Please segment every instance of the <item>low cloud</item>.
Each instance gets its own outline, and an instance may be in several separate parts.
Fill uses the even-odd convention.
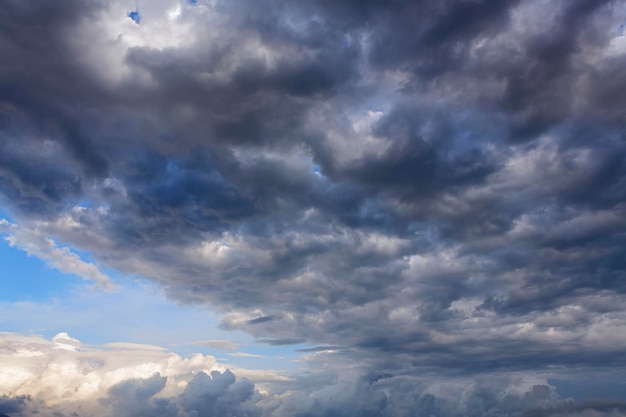
[[[0,416],[6,416],[7,414],[20,413],[27,407],[30,400],[30,396],[14,396],[4,395],[0,397]]]
[[[428,376],[395,376],[381,372],[345,369],[338,373],[333,369],[288,379],[277,375],[269,378],[266,372],[241,369],[229,370],[209,356],[197,354],[187,358],[149,346],[144,349],[136,344],[128,348],[121,342],[114,350],[83,346],[64,332],[49,340],[36,336],[0,333],[0,389],[7,394],[0,398],[0,413],[15,416],[55,415],[64,416],[79,415],[133,417],[148,415],[183,417],[207,415],[234,415],[250,417],[329,416],[359,416],[385,417],[421,414],[448,417],[498,415],[503,416],[549,416],[570,415],[611,417],[624,415],[626,402],[602,400],[579,402],[560,396],[555,387],[547,383],[544,377],[530,373],[493,374],[480,378]],[[59,349],[54,347],[74,341],[74,349]],[[262,390],[243,374],[262,383]]]
[[[53,411],[66,415],[73,413],[106,416],[110,415],[123,416],[155,415],[172,416],[194,415],[193,410],[197,413],[215,412],[236,413],[247,410],[253,415],[259,415],[254,405],[247,402],[257,397],[254,384],[245,378],[237,379],[234,374],[212,357],[199,354],[186,358],[153,346],[123,343],[110,343],[105,350],[82,346],[80,342],[65,333],[59,333],[51,341],[38,336],[27,336],[11,333],[0,333],[0,391],[8,394],[0,398],[0,413],[30,416],[38,412],[48,414]],[[271,372],[259,371],[261,381],[282,380],[280,376]],[[253,379],[257,371],[243,371]]]

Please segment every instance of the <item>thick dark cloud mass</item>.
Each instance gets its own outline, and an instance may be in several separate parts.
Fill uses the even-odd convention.
[[[431,394],[432,388],[424,386],[422,381],[408,379],[375,381],[367,383],[360,379],[335,380],[323,388],[306,393],[298,392],[284,398],[267,396],[256,391],[253,384],[246,380],[237,380],[230,371],[221,372],[213,371],[210,376],[203,372],[197,373],[179,395],[165,392],[166,378],[158,374],[146,379],[129,379],[114,386],[99,400],[99,407],[91,410],[86,402],[75,411],[66,410],[63,406],[30,405],[22,408],[19,415],[29,416],[47,414],[59,416],[94,415],[125,417],[152,415],[178,417],[215,416],[274,417],[323,417],[431,415],[456,417],[509,416],[539,417],[556,416],[579,416],[583,417],[610,416],[620,417],[626,415],[626,402],[614,400],[593,400],[578,403],[572,400],[560,397],[550,385],[533,385],[529,389],[520,391],[511,390],[507,380],[475,383],[460,387],[452,392]]]
[[[18,413],[22,411],[26,406],[31,398],[24,396],[13,396],[3,395],[0,399],[0,417],[4,416],[8,413]]]
[[[135,6],[124,2],[3,0],[0,19],[0,200],[16,222],[91,253],[100,264],[155,280],[176,302],[202,304],[224,313],[223,327],[247,331],[271,346],[307,342],[314,362],[403,378],[431,375],[480,375],[495,372],[600,370],[625,366],[626,230],[625,52],[625,2],[589,0],[468,1],[196,1],[159,0],[142,6],[139,25],[126,16]],[[298,409],[316,396],[308,396],[283,415],[342,415],[344,404],[322,401],[316,412]],[[143,383],[123,390],[161,415],[168,415],[170,404],[153,400]],[[379,415],[384,398],[356,385],[349,389],[366,398],[358,415]],[[526,415],[597,415],[605,407],[589,404],[568,409],[546,408]],[[423,411],[427,415],[484,415],[467,405],[465,411]],[[416,400],[424,410],[446,406],[423,396]],[[211,399],[211,411],[220,414],[219,401]]]
[[[223,373],[213,371],[210,376],[203,372],[197,373],[191,380],[179,398],[155,397],[165,386],[167,378],[156,374],[151,378],[142,380],[138,379],[127,380],[111,388],[107,396],[100,401],[110,408],[110,416],[137,416],[152,415],[177,417],[182,416],[234,416],[251,417],[260,416],[261,410],[250,401],[255,395],[253,384],[246,380],[236,381],[235,376],[228,370]]]

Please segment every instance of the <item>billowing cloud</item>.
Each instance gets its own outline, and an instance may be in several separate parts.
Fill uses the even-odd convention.
[[[348,1],[158,1],[142,4],[140,25],[129,19],[127,2],[37,1],[26,3],[9,0],[0,19],[0,57],[3,64],[0,88],[0,199],[22,231],[36,231],[35,255],[64,265],[72,256],[45,238],[88,252],[102,265],[153,280],[177,303],[206,305],[222,314],[222,328],[243,330],[270,345],[311,344],[309,362],[314,369],[354,369],[408,379],[428,374],[478,378],[497,372],[603,372],[624,366],[626,184],[623,100],[626,39],[618,30],[624,19],[624,1]],[[355,384],[351,395],[368,397],[361,415],[375,415],[387,400]],[[102,281],[88,265],[76,261],[67,271]],[[318,412],[341,415],[338,405]],[[575,413],[595,413],[590,406]]]
[[[3,395],[0,399],[0,416],[7,416],[3,413],[18,413],[22,411],[26,406],[30,398],[26,396],[11,396]]]
[[[254,402],[257,395],[254,384],[245,378],[237,379],[233,373],[212,357],[199,354],[186,358],[154,346],[122,343],[111,343],[102,348],[84,346],[76,339],[65,333],[58,334],[50,341],[38,336],[27,336],[3,332],[0,336],[0,391],[7,394],[0,398],[0,413],[23,415],[30,415],[38,410],[46,414],[54,410],[67,415],[73,413],[103,416],[107,415],[130,416],[151,414],[181,416],[194,415],[193,410],[201,414],[223,412],[240,413],[245,410],[256,416]],[[243,373],[261,381],[284,381],[285,377],[265,371],[242,370]]]
[[[492,415],[515,416],[582,415],[621,416],[626,409],[625,402],[600,400],[581,402],[562,397],[542,378],[512,374],[493,375],[482,379],[452,378],[373,376],[350,372],[313,384],[305,376],[281,386],[279,377],[271,393],[259,391],[253,382],[226,369],[209,356],[196,355],[188,359],[152,346],[109,344],[106,349],[82,346],[79,341],[62,332],[50,341],[40,337],[3,333],[0,337],[0,353],[3,366],[0,372],[0,389],[9,394],[0,397],[0,412],[18,416],[51,415],[68,416],[73,415],[114,416],[127,417],[149,415],[180,417],[226,415],[253,417],[322,416],[395,416],[413,413],[451,417]],[[73,349],[64,348],[71,340]]]

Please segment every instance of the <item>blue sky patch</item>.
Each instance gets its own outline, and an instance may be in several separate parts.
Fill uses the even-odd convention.
[[[128,13],[127,16],[132,19],[135,23],[139,24],[141,20],[141,16],[138,10],[135,10]]]

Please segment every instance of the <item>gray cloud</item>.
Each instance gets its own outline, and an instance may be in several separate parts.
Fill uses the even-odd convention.
[[[144,380],[132,379],[122,382],[110,388],[108,397],[100,400],[111,409],[111,416],[125,415],[126,416],[139,416],[147,414],[169,416],[176,416],[178,412],[176,405],[166,399],[156,398],[152,398],[164,388],[167,379],[156,373],[153,377]]]
[[[31,399],[30,397],[24,395],[20,396],[13,396],[3,395],[0,399],[0,416],[6,416],[6,414],[18,413],[25,409]]]
[[[225,350],[237,350],[237,344],[235,341],[227,340],[203,340],[199,341],[196,341],[191,344],[198,345],[202,345],[207,346],[211,348]]]
[[[310,342],[331,363],[353,365],[403,377],[427,374],[479,375],[497,370],[598,369],[624,365],[624,264],[626,181],[622,107],[624,39],[616,29],[623,20],[623,1],[481,1],[407,2],[391,1],[294,3],[275,1],[182,4],[178,18],[166,14],[177,2],[159,1],[143,10],[140,25],[126,18],[127,4],[77,1],[8,3],[0,19],[0,138],[0,199],[17,223],[91,253],[100,264],[155,280],[176,302],[208,305],[224,313],[223,328],[241,329],[270,344]],[[386,402],[363,386],[363,415],[375,413]],[[145,405],[167,415],[170,406],[147,396]],[[430,397],[423,397],[420,407],[437,407]],[[318,412],[339,415],[342,404]]]
[[[528,416],[538,416],[536,417],[547,416],[569,415],[576,416],[596,416],[608,415],[621,416],[626,414],[626,403],[621,401],[601,400],[590,400],[579,404],[567,403],[542,410],[534,410],[526,412],[521,415]]]
[[[245,379],[237,382],[233,373],[228,370],[222,373],[213,370],[210,376],[203,372],[197,373],[189,382],[179,398],[170,398],[157,396],[165,387],[167,378],[156,374],[148,379],[129,379],[110,388],[108,395],[100,400],[110,411],[110,416],[138,416],[147,414],[165,416],[200,416],[227,415],[260,416],[260,409],[250,402],[254,395],[254,384]]]
[[[498,372],[485,375],[396,375],[387,368],[374,369],[370,367],[343,369],[338,368],[301,374],[286,381],[280,378],[264,379],[264,372],[247,371],[251,378],[264,382],[265,390],[239,375],[247,370],[215,370],[223,367],[213,357],[197,355],[192,358],[183,358],[171,352],[151,346],[118,344],[115,349],[102,349],[92,346],[83,348],[77,340],[72,349],[50,348],[59,344],[57,339],[70,340],[67,334],[57,335],[51,342],[40,337],[5,333],[0,335],[0,349],[4,358],[0,382],[4,391],[15,393],[0,397],[0,413],[28,417],[38,415],[72,416],[80,415],[129,417],[143,415],[156,415],[180,417],[226,415],[266,417],[301,416],[341,416],[364,415],[379,417],[414,415],[435,415],[447,417],[496,415],[501,416],[542,416],[557,415],[612,416],[623,415],[625,405],[623,401],[601,399],[578,401],[560,394],[559,389],[546,381],[544,376],[530,373]],[[585,374],[585,382],[601,376],[605,385],[615,382],[623,384],[623,371],[616,369],[607,377],[607,373]],[[563,382],[575,383],[584,375],[569,375]],[[327,354],[319,351],[313,355]]]
[[[304,342],[306,340],[302,339],[293,338],[277,339],[270,339],[264,338],[266,339],[258,339],[257,342],[264,343],[275,346],[288,345],[299,344]]]

